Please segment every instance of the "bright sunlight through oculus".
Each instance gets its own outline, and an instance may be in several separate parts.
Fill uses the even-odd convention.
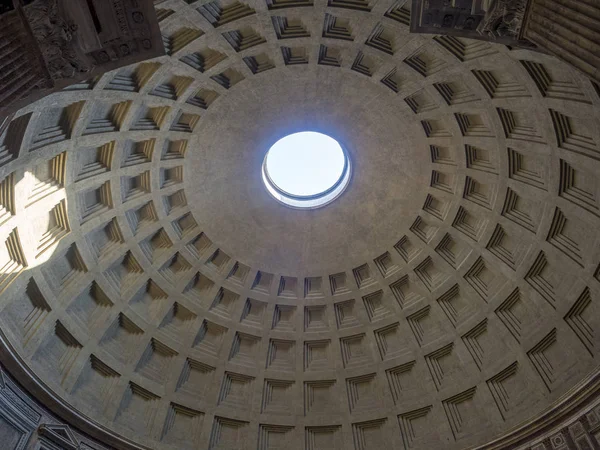
[[[350,161],[345,151],[336,140],[324,134],[313,132],[299,132],[284,137],[275,143],[266,154],[262,169],[263,180],[270,194],[277,200],[289,206],[296,208],[316,208],[328,204],[340,195],[347,185],[350,178]]]

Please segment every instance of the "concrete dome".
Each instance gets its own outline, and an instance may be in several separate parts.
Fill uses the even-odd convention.
[[[109,436],[114,447],[170,449],[425,449],[507,448],[502,437],[531,424],[596,374],[600,344],[600,233],[600,94],[596,85],[550,55],[462,38],[408,34],[409,5],[391,0],[363,1],[252,0],[214,5],[168,0],[156,5],[168,55],[109,73],[44,98],[20,111],[0,134],[0,326],[5,344],[30,379],[23,384],[43,387],[46,397],[72,411],[75,423],[92,434]],[[262,185],[261,166],[266,150],[283,135],[302,130],[322,131],[343,143],[352,159],[353,175],[346,192],[324,208],[300,211],[275,202]]]

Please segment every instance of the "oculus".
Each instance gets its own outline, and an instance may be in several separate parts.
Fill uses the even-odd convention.
[[[262,178],[268,192],[278,201],[290,207],[300,209],[313,209],[327,205],[340,196],[349,183],[351,172],[351,165],[347,153],[339,142],[331,137],[321,133],[310,131],[305,131],[288,135],[278,140],[266,153],[262,167]]]

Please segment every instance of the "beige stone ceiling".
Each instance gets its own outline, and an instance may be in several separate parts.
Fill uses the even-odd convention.
[[[96,424],[147,448],[326,449],[463,449],[485,444],[542,413],[597,368],[600,337],[598,224],[600,220],[600,98],[597,86],[548,55],[475,41],[408,34],[406,5],[389,1],[309,3],[251,1],[225,9],[216,28],[198,10],[203,2],[168,0],[156,5],[169,55],[109,74],[53,95],[21,111],[0,138],[0,327],[15,351],[46,386]],[[330,206],[312,211],[295,211],[273,201],[260,183],[260,165],[270,144],[285,134],[303,129],[322,130],[343,142],[351,156],[355,174],[346,192]]]
[[[399,229],[408,229],[421,208],[427,194],[421,188],[429,183],[431,175],[430,156],[419,149],[426,145],[420,122],[408,108],[401,108],[385,87],[372,83],[368,78],[316,66],[292,67],[288,77],[274,70],[262,74],[263,82],[249,93],[223,98],[221,108],[209,108],[198,128],[198,151],[190,151],[188,157],[198,176],[186,178],[184,182],[194,216],[208,236],[224,235],[219,245],[227,253],[253,266],[267,271],[298,276],[327,276],[333,267],[337,270],[352,269],[397,243]],[[308,211],[293,210],[274,201],[263,185],[261,171],[264,155],[274,142],[288,133],[307,129],[320,130],[338,138],[348,149],[354,169],[351,185],[337,201],[325,208]],[[328,76],[321,86],[315,83],[321,72]],[[273,95],[274,101],[260,101]],[[316,94],[305,95],[314,89]]]

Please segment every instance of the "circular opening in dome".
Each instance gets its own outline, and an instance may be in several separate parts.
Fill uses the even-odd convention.
[[[350,162],[347,154],[338,141],[322,133],[306,131],[287,135],[276,142],[266,154],[262,168],[263,180],[268,191],[275,199],[291,207],[309,209],[324,206],[337,198],[347,186],[350,178]]]

